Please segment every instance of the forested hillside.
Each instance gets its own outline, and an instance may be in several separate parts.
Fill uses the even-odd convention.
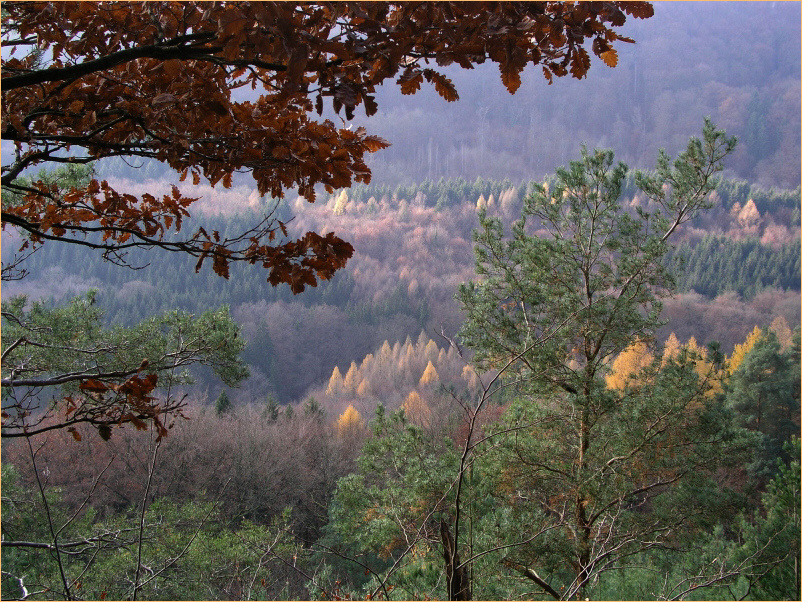
[[[58,525],[65,572],[82,571],[81,589],[92,597],[121,596],[145,570],[141,593],[147,598],[429,598],[444,590],[453,599],[534,597],[562,598],[562,591],[599,598],[651,599],[712,593],[726,597],[786,598],[798,590],[800,369],[798,227],[780,224],[777,217],[799,213],[799,192],[764,192],[731,182],[724,184],[707,211],[705,184],[686,187],[678,204],[664,201],[655,175],[631,176],[598,151],[543,183],[443,182],[390,190],[370,187],[338,192],[293,226],[346,230],[360,251],[349,269],[314,291],[314,301],[280,299],[281,292],[231,273],[233,316],[249,339],[244,355],[255,375],[237,396],[215,390],[194,399],[157,439],[153,430],[82,425],[49,433],[49,444],[32,452],[25,437],[4,441],[4,565],[28,569],[35,583],[53,583],[59,575],[26,541],[48,539],[48,529]],[[85,266],[115,312],[158,312],[158,302],[191,309],[214,300],[215,290],[187,289],[179,262],[164,261],[138,271],[141,308],[125,310],[125,283],[104,283],[101,263]],[[717,249],[715,298],[691,291],[663,298],[662,329],[659,301],[674,288],[673,267],[695,265],[700,247]],[[693,205],[707,215],[678,229],[659,216]],[[653,219],[683,241],[673,252],[644,223]],[[279,387],[300,381],[301,402],[278,404]],[[44,249],[34,256],[42,270],[67,273]],[[220,231],[242,216],[218,216]],[[39,471],[47,478],[48,496],[40,496]],[[593,187],[574,186],[576,178],[595,178]],[[732,195],[747,190],[743,205]],[[471,577],[462,561],[478,569]]]
[[[800,500],[802,201],[800,182],[800,3],[498,2],[225,2],[4,2],[2,10],[2,599],[639,600],[796,600],[802,595]]]
[[[233,266],[228,281],[208,271],[194,273],[194,260],[170,253],[130,253],[128,257],[140,270],[121,269],[79,249],[42,248],[26,262],[32,276],[6,285],[6,296],[22,293],[60,299],[94,287],[107,324],[133,324],[147,316],[175,308],[195,313],[226,303],[242,328],[247,344],[243,357],[251,367],[252,378],[231,394],[238,403],[261,402],[269,393],[282,402],[303,401],[309,389],[325,383],[335,365],[345,372],[350,364],[376,351],[385,339],[392,344],[421,333],[454,335],[463,320],[453,296],[457,286],[473,277],[472,231],[478,226],[477,210],[482,208],[510,223],[519,211],[531,182],[456,179],[400,186],[370,185],[339,191],[325,202],[309,205],[300,197],[279,204],[278,215],[298,214],[290,226],[295,232],[332,230],[346,235],[356,248],[356,256],[331,280],[296,297],[285,287],[276,288],[251,273],[247,266]],[[714,195],[715,208],[679,232],[679,245],[666,259],[677,275],[678,295],[664,304],[668,325],[660,332],[664,337],[673,330],[686,339],[692,336],[703,342],[718,340],[727,353],[756,325],[765,326],[780,315],[790,324],[799,323],[800,260],[799,191],[765,190],[737,180],[724,182]],[[204,223],[224,234],[237,231],[251,216],[246,205],[242,213],[210,215]],[[622,199],[630,207],[646,206],[629,180]],[[208,207],[214,207],[214,192],[209,190]],[[219,391],[210,388],[207,400],[212,401]]]

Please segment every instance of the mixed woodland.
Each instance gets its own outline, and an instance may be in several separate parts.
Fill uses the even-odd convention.
[[[772,4],[721,7],[682,5],[627,29],[639,44],[595,53],[613,69],[592,71],[584,81],[548,83],[524,70],[515,97],[503,92],[495,65],[443,70],[461,92],[459,103],[437,108],[431,89],[407,105],[404,88],[377,88],[378,113],[350,116],[339,137],[364,136],[361,125],[394,144],[366,161],[374,178],[272,194],[232,168],[217,187],[149,158],[117,159],[19,173],[4,186],[3,262],[15,268],[3,292],[2,599],[800,599],[800,256],[799,23]],[[30,246],[13,220],[30,195],[91,190],[97,181],[131,199],[162,198],[165,205],[196,198],[177,230],[150,244],[109,253],[54,241]],[[271,223],[252,238],[344,240],[351,245],[297,290],[288,273],[270,280],[247,255],[225,257],[225,242],[246,241],[254,223]],[[125,230],[96,231],[75,214],[80,240],[102,247],[108,237],[125,244]],[[439,95],[450,100],[451,88],[427,71]]]
[[[370,185],[340,191],[302,211],[303,197],[276,203],[275,212],[297,212],[292,228],[345,231],[358,251],[344,271],[297,297],[249,276],[245,266],[232,266],[229,281],[194,271],[187,259],[176,254],[131,254],[129,260],[143,268],[131,273],[78,250],[42,248],[25,261],[35,277],[19,283],[35,305],[3,309],[69,327],[149,332],[150,315],[199,314],[221,304],[217,321],[239,330],[242,344],[226,361],[175,379],[174,388],[189,401],[164,438],[129,427],[100,432],[88,425],[46,433],[36,449],[24,438],[3,440],[4,539],[48,540],[48,529],[57,528],[65,570],[81,572],[81,596],[123,598],[135,582],[139,596],[156,598],[441,597],[445,586],[438,524],[448,516],[455,476],[467,478],[464,515],[469,522],[473,596],[503,599],[536,596],[541,578],[525,574],[526,561],[505,550],[520,521],[540,521],[537,541],[551,530],[544,517],[522,515],[517,500],[528,475],[508,471],[535,463],[516,454],[537,449],[519,436],[493,445],[492,433],[516,432],[524,418],[520,404],[534,395],[527,379],[474,356],[464,324],[467,305],[455,295],[461,283],[476,281],[480,223],[511,231],[531,197],[560,183],[553,177],[542,182],[444,180],[397,187]],[[791,597],[799,578],[792,551],[798,549],[799,309],[800,279],[799,191],[765,190],[740,180],[723,180],[709,198],[709,208],[676,231],[676,244],[661,255],[660,267],[676,275],[651,339],[632,339],[598,367],[608,393],[636,390],[664,373],[667,361],[692,368],[683,378],[691,399],[714,400],[733,431],[709,447],[731,455],[696,459],[698,467],[719,466],[689,490],[705,499],[703,509],[682,505],[684,515],[672,518],[669,542],[623,554],[625,570],[599,568],[590,584],[559,571],[556,557],[548,579],[597,598],[713,597]],[[4,564],[25,569],[29,584],[59,581],[45,550],[4,548]],[[655,207],[627,170],[615,206],[629,216]],[[657,502],[675,504],[668,496],[645,496],[639,503],[629,498],[618,512],[654,515]],[[248,210],[210,216],[221,233],[248,218]],[[37,491],[32,465],[47,484],[47,507]],[[550,236],[546,222],[530,227],[534,240]],[[141,538],[144,557],[131,564],[128,557]],[[470,473],[460,467],[460,453],[471,449]]]

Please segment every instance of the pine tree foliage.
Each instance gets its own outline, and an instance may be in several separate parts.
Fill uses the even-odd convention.
[[[738,366],[730,375],[726,383],[726,401],[735,411],[743,425],[761,435],[761,443],[750,470],[755,477],[764,480],[776,469],[774,458],[780,457],[787,458],[783,452],[783,445],[800,429],[800,379],[799,328],[796,328],[791,348],[783,352],[775,333],[771,330],[760,332]]]
[[[229,413],[232,409],[232,403],[227,394],[225,390],[220,393],[220,394],[216,400],[214,405],[216,413],[220,416]]]
[[[713,492],[717,486],[699,470],[729,463],[747,452],[750,439],[728,423],[726,410],[715,390],[721,378],[720,362],[710,359],[691,341],[663,366],[661,357],[643,367],[623,390],[605,387],[611,360],[639,342],[651,340],[659,323],[662,297],[675,285],[663,262],[676,229],[709,207],[708,194],[715,188],[724,158],[736,144],[706,121],[702,139],[694,139],[674,162],[661,152],[654,172],[634,178],[655,209],[627,208],[620,201],[627,168],[614,162],[612,151],[583,151],[581,159],[558,171],[548,190],[536,185],[524,202],[523,215],[506,237],[501,221],[482,213],[480,230],[475,234],[477,280],[460,288],[459,297],[468,317],[461,334],[481,368],[509,369],[522,393],[506,415],[494,447],[498,463],[487,475],[498,475],[499,507],[512,507],[519,525],[526,525],[532,541],[510,551],[505,561],[549,595],[585,596],[600,573],[625,561],[628,555],[647,550],[677,526],[714,509],[671,502],[690,480],[699,491]],[[517,497],[529,502],[516,505],[510,500]]]
[[[86,423],[95,425],[104,439],[108,439],[112,428],[129,423],[143,430],[151,420],[161,436],[167,434],[167,422],[181,413],[183,402],[168,393],[177,385],[192,382],[191,366],[207,366],[228,386],[236,385],[249,374],[239,356],[244,344],[226,306],[195,316],[177,310],[144,320],[135,326],[104,328],[101,310],[95,302],[95,292],[90,292],[59,307],[44,301],[29,302],[23,295],[3,302],[3,437],[27,437],[58,428],[66,428],[78,439],[77,424]],[[162,400],[157,394],[160,388],[165,393]]]

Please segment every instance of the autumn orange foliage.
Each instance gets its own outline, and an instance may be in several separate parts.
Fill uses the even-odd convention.
[[[174,190],[160,199],[148,194],[138,196],[114,190],[102,180],[66,191],[35,177],[29,183],[19,177],[38,165],[83,164],[110,157],[144,158],[164,163],[184,178],[230,187],[235,172],[250,172],[260,194],[278,198],[293,188],[308,201],[314,201],[318,184],[329,192],[371,179],[364,156],[389,144],[360,128],[353,130],[322,118],[325,99],[348,120],[361,105],[368,116],[376,113],[375,87],[393,77],[404,94],[415,94],[426,81],[448,102],[459,99],[453,83],[436,68],[456,63],[466,69],[490,59],[498,64],[502,81],[510,93],[518,90],[522,70],[529,64],[540,65],[545,77],[584,77],[591,64],[589,50],[609,66],[617,64],[615,42],[632,42],[615,31],[629,16],[650,18],[653,6],[643,2],[577,3],[546,2],[452,3],[325,2],[316,4],[251,2],[7,2],[3,4],[2,140],[15,146],[14,158],[2,170],[2,191],[14,193],[20,201],[3,205],[2,222],[26,232],[34,245],[56,239],[101,250],[108,258],[124,264],[124,252],[134,247],[156,247],[197,257],[196,271],[208,258],[215,273],[226,278],[233,260],[264,266],[271,284],[287,283],[295,293],[333,275],[354,254],[351,244],[330,233],[325,236],[312,232],[290,241],[284,222],[269,214],[243,232],[227,235],[201,228],[182,239],[166,234],[179,231],[194,199]]]

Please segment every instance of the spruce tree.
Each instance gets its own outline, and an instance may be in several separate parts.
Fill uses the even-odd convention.
[[[223,390],[220,394],[215,402],[215,409],[218,416],[221,416],[229,413],[232,408],[232,404],[225,390]]]

